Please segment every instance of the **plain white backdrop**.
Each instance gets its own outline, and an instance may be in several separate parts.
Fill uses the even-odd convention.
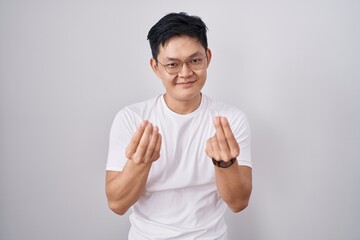
[[[116,112],[126,105],[147,99],[163,92],[161,83],[150,70],[149,63],[151,53],[146,37],[150,27],[166,13],[184,11],[201,17],[209,27],[208,37],[213,56],[204,93],[242,109],[248,116],[252,130],[254,188],[249,208],[238,214],[226,213],[229,229],[229,240],[291,240],[314,239],[321,240],[360,239],[360,201],[360,106],[360,2],[347,0],[276,1],[215,1],[207,0],[189,1],[110,1],[0,0],[0,240],[126,239],[129,226],[128,215],[120,217],[108,210],[105,195],[104,182],[109,130]]]

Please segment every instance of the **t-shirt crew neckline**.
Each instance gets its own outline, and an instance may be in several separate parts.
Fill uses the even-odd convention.
[[[179,114],[171,110],[167,105],[164,98],[165,94],[163,94],[160,96],[161,102],[163,106],[164,111],[168,114],[175,117],[180,118],[187,119],[185,118],[190,118],[197,114],[203,106],[204,104],[204,96],[201,92],[201,100],[200,104],[196,110],[190,113],[186,114]]]

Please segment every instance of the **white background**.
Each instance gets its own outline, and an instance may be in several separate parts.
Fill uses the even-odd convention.
[[[209,27],[208,39],[213,56],[204,93],[214,98],[239,107],[248,115],[252,130],[254,187],[250,205],[246,210],[238,214],[227,213],[230,240],[244,239],[251,240],[360,239],[360,162],[360,65],[360,5],[359,1],[339,0],[288,1],[284,0],[266,1],[212,1],[208,0],[186,1],[108,1],[0,0],[0,240],[126,239],[129,226],[128,215],[120,217],[108,210],[105,196],[104,179],[109,130],[116,112],[126,105],[147,99],[163,92],[162,85],[149,68],[150,50],[146,37],[151,26],[167,13],[184,11],[201,17]]]

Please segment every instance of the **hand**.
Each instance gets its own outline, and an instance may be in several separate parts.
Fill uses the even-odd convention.
[[[218,161],[221,160],[227,162],[234,158],[238,157],[240,151],[239,146],[233,134],[229,124],[225,117],[218,116],[214,118],[214,124],[216,131],[215,135],[207,140],[206,149],[206,153],[209,157],[214,159]]]
[[[126,157],[130,160],[137,164],[146,163],[150,163],[155,161],[159,159],[160,155],[161,141],[161,136],[159,130],[157,126],[153,126],[149,121],[143,121],[138,128],[134,134],[129,144],[126,149]]]

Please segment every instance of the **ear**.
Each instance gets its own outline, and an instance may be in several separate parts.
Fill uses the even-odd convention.
[[[212,54],[211,50],[208,48],[206,52],[207,56],[207,65],[208,67],[211,61],[212,55]]]
[[[157,62],[154,58],[151,58],[150,61],[150,65],[153,71],[157,76],[160,80],[161,78],[161,76],[158,63]]]

